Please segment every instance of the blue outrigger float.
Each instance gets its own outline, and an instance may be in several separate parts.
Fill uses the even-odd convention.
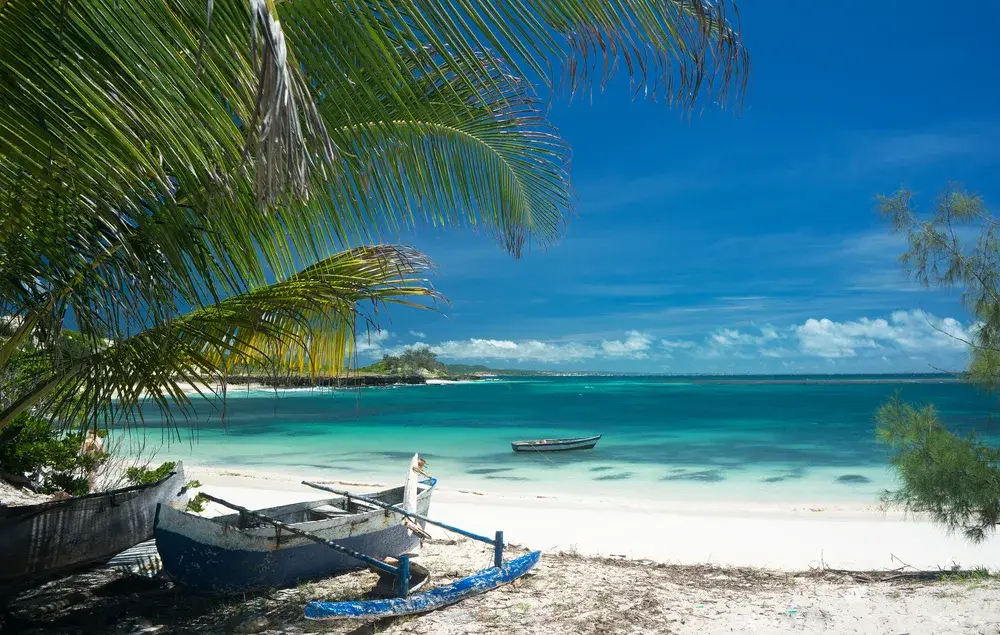
[[[502,531],[497,531],[492,539],[447,524],[427,517],[421,514],[408,512],[392,505],[380,504],[388,511],[399,513],[422,523],[434,525],[458,534],[494,546],[494,566],[447,585],[418,594],[410,595],[410,564],[408,555],[400,557],[398,566],[393,566],[384,562],[372,561],[366,555],[360,558],[375,570],[395,577],[396,598],[337,602],[309,602],[305,609],[305,618],[313,620],[330,620],[401,616],[426,612],[456,603],[466,598],[489,591],[518,579],[535,567],[540,560],[541,552],[535,551],[505,563],[503,559],[504,544]],[[342,492],[307,482],[302,483],[335,493]],[[368,500],[374,504],[378,501]]]
[[[309,602],[305,609],[305,618],[312,620],[330,620],[410,615],[429,611],[453,604],[473,595],[489,591],[511,582],[524,575],[539,563],[541,551],[535,551],[497,566],[491,567],[447,585],[422,593],[394,598],[364,601],[326,602]]]

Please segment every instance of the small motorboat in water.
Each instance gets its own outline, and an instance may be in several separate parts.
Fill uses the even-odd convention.
[[[550,439],[517,441],[510,443],[514,452],[546,452],[576,450],[592,449],[602,437],[600,434],[595,436],[574,438]]]

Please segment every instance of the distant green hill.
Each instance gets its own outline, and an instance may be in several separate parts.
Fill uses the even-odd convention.
[[[484,365],[456,364],[443,364],[449,373],[454,374],[471,374],[483,372],[496,372]]]

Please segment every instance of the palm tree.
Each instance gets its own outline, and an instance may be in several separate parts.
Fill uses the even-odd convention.
[[[720,100],[743,91],[748,63],[728,2],[700,0],[465,0],[445,6],[435,0],[130,0],[0,0],[0,237],[0,312],[17,325],[0,347],[0,366],[31,338],[33,354],[51,359],[36,373],[0,402],[0,429],[28,408],[107,421],[132,411],[142,396],[183,403],[182,381],[206,386],[235,366],[295,359],[302,369],[341,371],[350,361],[356,329],[385,302],[420,303],[437,296],[424,276],[430,262],[410,249],[388,246],[348,248],[380,241],[418,223],[481,226],[517,257],[528,244],[548,245],[558,238],[569,209],[568,149],[547,121],[533,81],[573,94],[605,82],[623,60],[636,90],[691,108],[704,96]],[[50,354],[65,328],[74,326],[90,345],[87,353],[69,358]]]

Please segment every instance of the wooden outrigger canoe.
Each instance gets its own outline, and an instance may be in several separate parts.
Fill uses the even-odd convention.
[[[373,493],[365,497],[348,495],[260,510],[246,510],[222,516],[207,518],[166,507],[160,507],[155,524],[156,544],[164,570],[176,583],[197,592],[213,595],[231,595],[260,589],[293,586],[299,582],[363,568],[364,564],[343,551],[337,551],[270,522],[277,521],[286,527],[341,546],[346,550],[366,554],[377,560],[406,554],[420,544],[419,526],[407,524],[405,515],[391,512],[367,502],[366,497],[385,504],[415,506],[415,511],[426,515],[436,481],[432,479],[421,481],[411,466],[405,485]]]
[[[182,463],[177,463],[174,471],[156,483],[131,487],[26,506],[0,507],[0,589],[5,597],[29,586],[80,569],[107,561],[118,553],[152,537],[156,511],[159,506],[170,508],[183,506],[187,501],[186,486]]]
[[[546,452],[576,450],[592,449],[603,436],[599,434],[594,436],[574,438],[550,439],[517,441],[510,443],[514,452]]]

